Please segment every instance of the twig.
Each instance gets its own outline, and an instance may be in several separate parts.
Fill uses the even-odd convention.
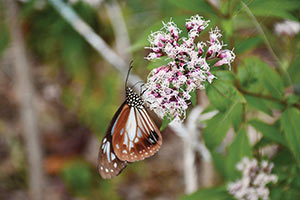
[[[288,104],[289,103],[285,100],[282,100],[274,97],[270,95],[265,95],[257,93],[254,93],[243,89],[239,87],[236,88],[242,93],[247,95],[261,98],[276,102],[277,103],[282,104],[280,105],[287,106]],[[300,109],[300,104],[296,103],[295,103],[291,105],[295,107],[299,109]]]
[[[184,168],[185,188],[185,192],[188,194],[192,193],[196,191],[198,187],[197,176],[198,178],[197,173],[195,159],[196,154],[195,150],[192,145],[190,145],[191,140],[192,141],[197,141],[197,135],[198,133],[196,121],[202,111],[202,107],[198,106],[192,110],[187,120],[187,124],[186,126],[188,130],[186,137],[187,138],[183,140],[184,142]]]
[[[44,199],[43,194],[44,178],[42,160],[42,152],[40,143],[39,138],[39,133],[37,124],[36,113],[34,105],[34,92],[33,85],[30,72],[30,65],[27,57],[26,56],[25,46],[19,22],[19,18],[18,9],[16,1],[6,0],[7,15],[8,25],[11,33],[12,59],[15,69],[16,79],[16,90],[20,105],[20,112],[23,129],[24,134],[25,144],[27,148],[29,177],[29,194],[32,200],[40,200]]]
[[[77,14],[74,10],[61,0],[48,0],[51,5],[60,13],[65,20],[71,24],[73,28],[81,34],[85,39],[99,54],[103,56],[103,58],[118,70],[119,70],[123,77],[127,77],[126,76],[128,69],[128,64],[130,63],[127,63],[110,48],[102,38],[93,31],[91,27],[86,24]],[[131,76],[129,80],[130,84],[133,84],[141,80],[140,78],[132,73],[131,72]]]
[[[125,21],[122,15],[122,11],[119,4],[116,0],[112,0],[108,2],[105,2],[105,7],[106,9],[111,22],[112,28],[113,28],[116,40],[116,45],[118,54],[127,62],[131,61],[132,56],[129,50],[130,46],[130,42],[129,35],[127,30]]]

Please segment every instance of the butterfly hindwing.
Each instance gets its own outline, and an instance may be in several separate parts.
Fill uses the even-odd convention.
[[[118,175],[127,165],[127,162],[121,160],[116,156],[112,142],[112,137],[114,129],[118,121],[121,120],[120,115],[124,109],[125,105],[126,107],[125,101],[120,107],[118,111],[115,114],[107,131],[105,137],[104,137],[100,146],[98,158],[98,170],[102,178],[109,179],[113,177]]]
[[[142,160],[155,154],[159,149],[162,142],[162,138],[160,132],[150,117],[146,110],[143,106],[139,108],[135,107],[129,107],[128,111],[124,113],[124,118],[128,119],[126,122],[121,122],[121,121],[116,124],[115,132],[120,134],[113,134],[112,142],[115,149],[115,153],[120,160],[131,162]]]

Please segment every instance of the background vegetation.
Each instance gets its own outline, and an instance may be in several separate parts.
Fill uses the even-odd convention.
[[[197,103],[205,107],[204,114],[214,110],[219,112],[211,118],[198,124],[203,132],[203,139],[212,156],[212,161],[215,172],[210,185],[203,184],[203,174],[199,176],[199,190],[191,195],[184,195],[182,141],[169,127],[163,131],[164,143],[160,152],[152,158],[131,165],[119,176],[112,180],[102,180],[98,174],[96,167],[99,141],[103,136],[114,113],[124,99],[124,77],[99,55],[87,42],[57,11],[48,1],[30,1],[18,2],[21,30],[25,41],[26,51],[32,67],[31,74],[35,92],[35,103],[43,157],[43,169],[46,178],[45,199],[192,199],[231,199],[226,190],[226,184],[241,177],[234,165],[245,156],[271,160],[275,165],[273,172],[279,177],[278,183],[270,186],[270,199],[300,199],[300,39],[300,35],[276,34],[274,30],[275,24],[284,20],[300,21],[300,4],[298,0],[246,0],[214,1],[218,4],[203,0],[157,0],[153,1],[125,0],[118,2],[125,20],[131,43],[130,47],[124,51],[131,54],[134,61],[134,72],[145,81],[148,73],[154,66],[143,58],[148,52],[143,48],[148,45],[147,36],[161,27],[161,21],[167,21],[171,18],[182,28],[186,19],[193,15],[198,14],[211,21],[209,29],[217,25],[222,31],[223,39],[236,54],[236,59],[230,72],[228,66],[212,69],[218,79],[205,90],[197,92]],[[10,23],[7,19],[5,3],[0,0],[0,95],[0,199],[28,199],[28,174],[29,168],[24,143],[23,127],[19,119],[19,100],[15,89],[16,75],[12,66],[13,58],[9,48],[11,39]],[[68,2],[82,19],[113,48],[117,46],[113,24],[105,5],[112,2],[104,1],[94,7],[82,0],[74,3]],[[199,172],[203,167],[203,160],[198,156],[196,165]],[[200,37],[207,38],[207,32]],[[203,190],[202,186],[212,186]],[[156,118],[157,125],[162,121]]]

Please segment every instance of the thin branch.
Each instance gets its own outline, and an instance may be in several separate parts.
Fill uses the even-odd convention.
[[[48,0],[51,5],[59,12],[66,21],[70,23],[72,27],[82,35],[85,39],[99,54],[103,56],[104,59],[118,70],[119,70],[123,77],[126,77],[127,72],[129,67],[127,63],[109,47],[103,39],[93,31],[93,29],[84,22],[77,14],[74,10],[61,0]],[[130,79],[129,78],[130,85],[142,80],[140,78],[132,73]]]
[[[195,192],[198,188],[196,163],[195,162],[196,154],[195,150],[191,144],[190,146],[190,142],[195,141],[197,141],[197,132],[198,134],[197,126],[196,122],[198,117],[202,111],[202,107],[198,106],[192,110],[187,120],[187,126],[186,124],[187,129],[187,133],[186,138],[182,141],[184,141],[184,147],[183,145],[184,151],[184,155],[183,153],[184,159],[184,168],[185,188],[185,192],[188,194]]]
[[[268,100],[273,101],[280,104],[284,106],[287,106],[288,104],[286,100],[282,100],[274,97],[270,95],[267,95],[256,93],[251,92],[244,89],[240,87],[237,87],[237,88],[241,93],[251,96],[262,98]],[[299,109],[300,109],[300,104],[295,103],[291,105],[295,107]]]
[[[12,61],[14,65],[16,78],[15,80],[16,90],[17,95],[20,105],[20,112],[23,129],[25,144],[27,149],[29,177],[29,191],[30,199],[35,200],[40,200],[44,199],[43,193],[44,179],[42,160],[42,153],[40,141],[35,108],[34,103],[35,97],[31,75],[30,63],[26,55],[26,49],[20,26],[19,19],[19,13],[16,1],[6,0],[7,16],[8,24],[11,35],[11,47]]]
[[[131,61],[132,56],[129,50],[130,46],[130,42],[129,35],[127,30],[125,21],[122,15],[122,11],[119,4],[116,0],[112,0],[108,2],[105,2],[105,7],[106,9],[111,22],[111,24],[115,34],[117,51],[120,56],[127,62]]]

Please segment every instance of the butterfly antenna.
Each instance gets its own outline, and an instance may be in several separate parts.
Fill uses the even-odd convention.
[[[127,82],[128,84],[128,80],[131,69],[132,71],[133,65],[132,67],[133,61],[131,61],[130,64],[126,78],[125,85],[125,91],[128,85]]]
[[[137,84],[142,83],[143,83],[143,81],[139,81],[135,83],[132,87],[133,89]]]
[[[148,89],[149,88],[145,88],[144,90],[140,92],[140,96],[142,96]],[[142,84],[141,86],[141,90],[142,88],[145,84]]]

